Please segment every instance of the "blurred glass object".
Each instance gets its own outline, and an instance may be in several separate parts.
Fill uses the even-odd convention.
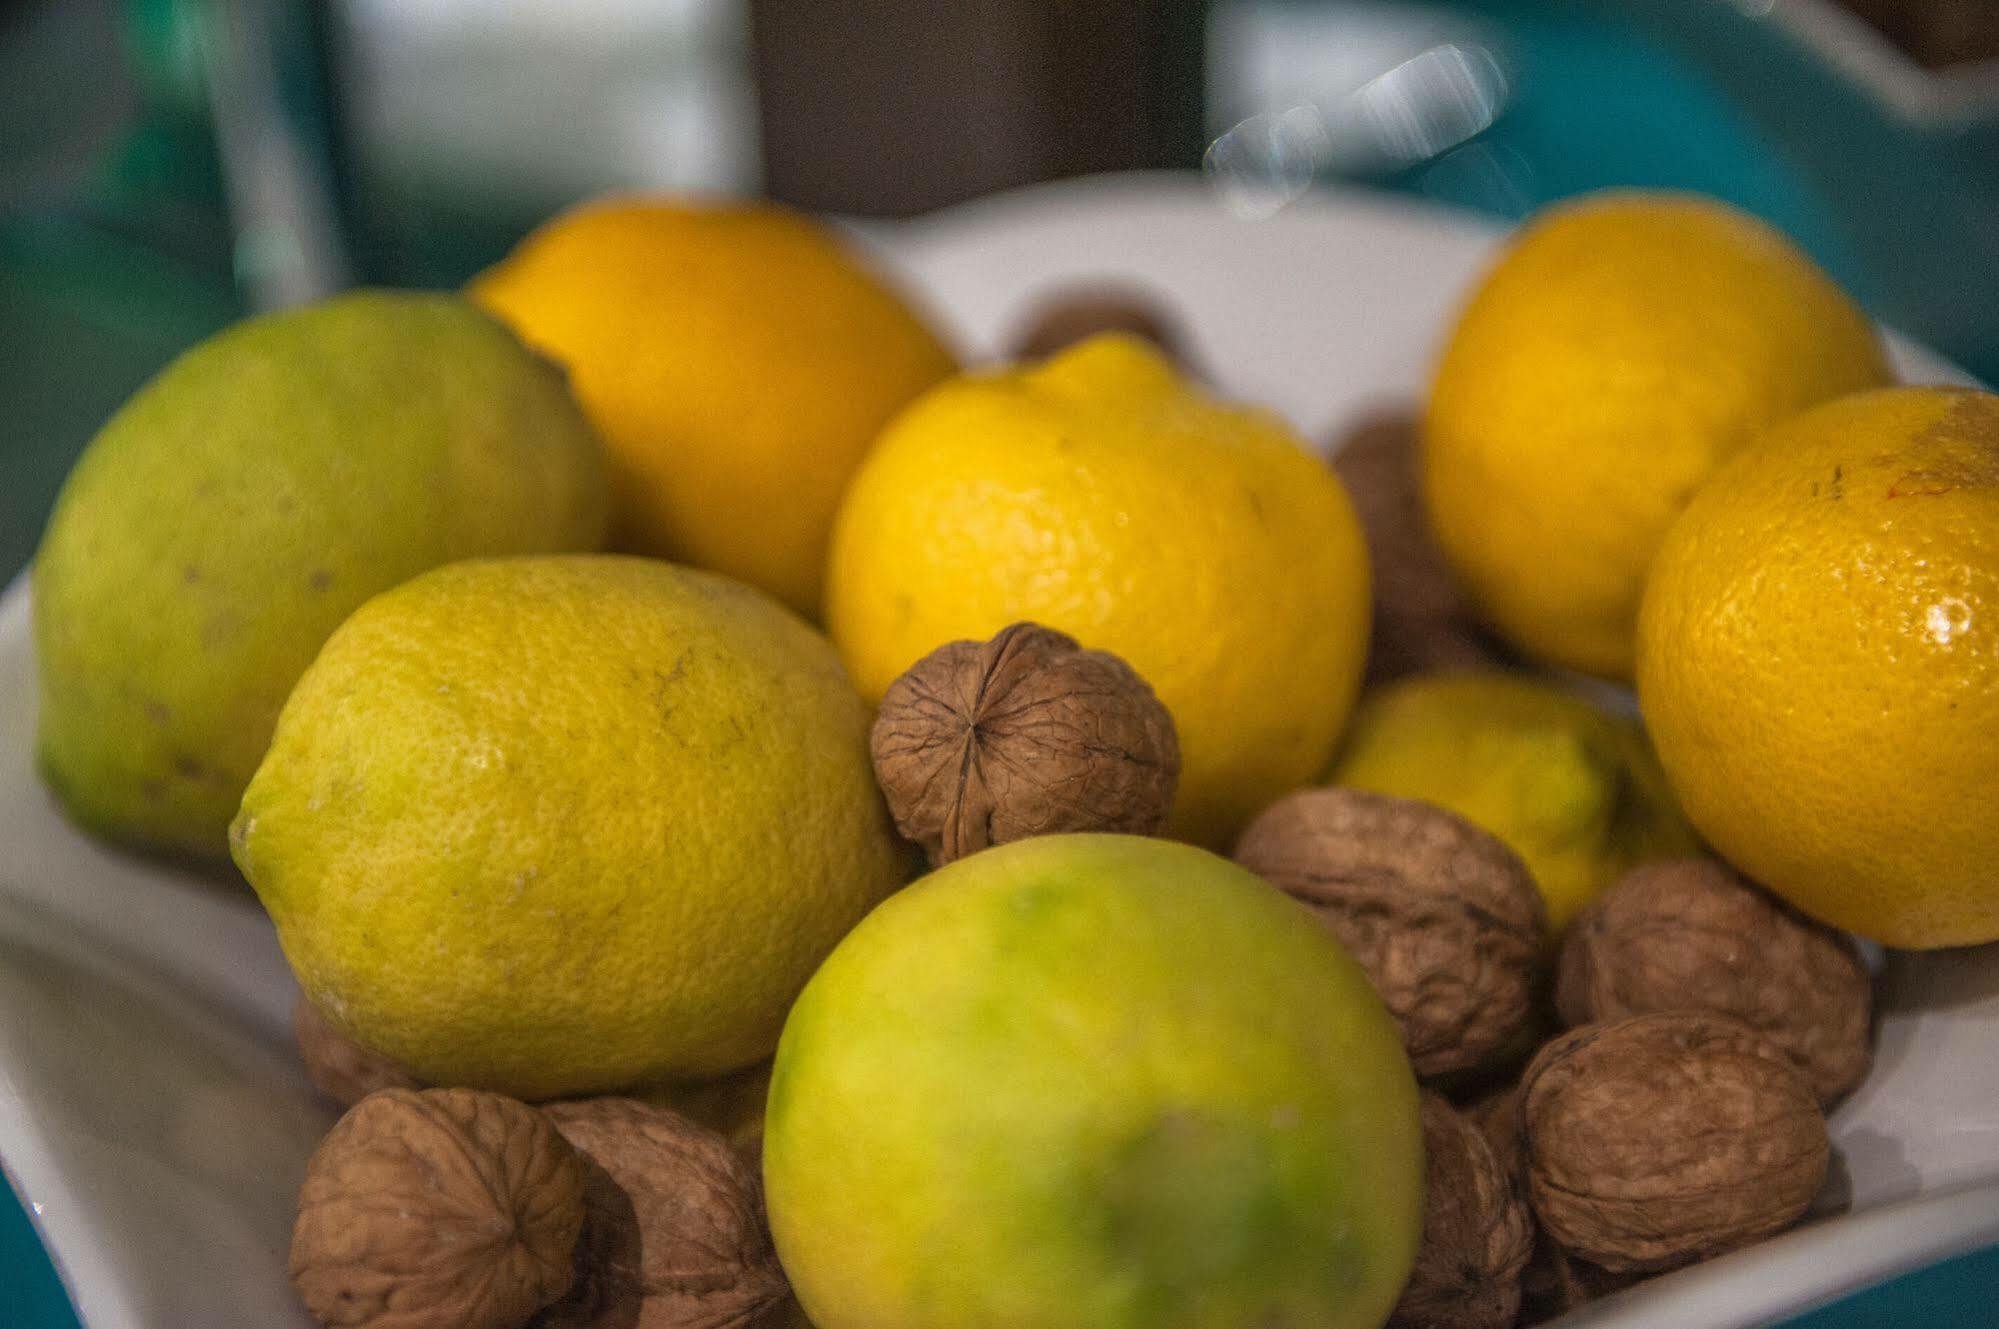
[[[1253,114],[1216,137],[1203,160],[1229,206],[1241,216],[1264,215],[1301,195],[1315,177],[1326,172],[1359,176],[1382,174],[1434,159],[1488,129],[1507,99],[1507,79],[1497,55],[1484,44],[1443,41],[1382,70],[1340,97],[1308,101],[1282,111]]]
[[[1300,157],[1318,153],[1318,176],[1358,178],[1515,218],[1575,193],[1616,186],[1692,189],[1731,201],[1787,230],[1879,317],[1930,343],[1989,380],[1999,379],[1999,5],[1989,0],[1626,0],[1615,7],[1581,0],[1462,0],[1416,4],[1346,0],[1224,0],[1210,24],[1210,161],[1225,201],[1240,206],[1242,178],[1261,172],[1279,184],[1252,197],[1253,207],[1296,193]],[[1488,52],[1504,78],[1503,98],[1478,130],[1486,93],[1442,52]],[[1373,81],[1401,72],[1430,53],[1428,68],[1380,87],[1371,120],[1355,97]],[[1296,107],[1314,106],[1324,132],[1303,133]],[[1367,139],[1414,157],[1397,167],[1392,152],[1353,151]]]

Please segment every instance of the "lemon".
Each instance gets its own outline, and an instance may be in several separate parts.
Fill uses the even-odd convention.
[[[1608,677],[1629,678],[1636,613],[1647,566],[1668,524],[1709,472],[1768,425],[1822,400],[1890,381],[1878,341],[1862,313],[1780,233],[1713,200],[1666,194],[1611,193],[1555,208],[1522,230],[1480,285],[1450,335],[1429,396],[1423,432],[1423,488],[1437,537],[1486,618],[1529,653],[1553,663]]]
[[[900,406],[956,368],[951,354],[904,299],[871,272],[830,231],[802,217],[772,206],[617,197],[578,208],[546,224],[470,287],[470,293],[567,368],[577,395],[611,452],[618,503],[616,541],[622,547],[722,571],[759,586],[810,617],[819,613],[828,528],[847,479],[880,429]]]
[[[1639,625],[1639,696],[1666,772],[1695,825],[1726,858],[1809,914],[1896,947],[1942,947],[1999,940],[1999,571],[1999,396],[1944,388],[1901,388],[1855,395],[1796,417],[1719,471],[1672,527],[1655,563]]]
[[[1251,1326],[1376,1329],[1410,1269],[1421,1221],[1423,1170],[1415,1084],[1394,1027],[1364,973],[1304,908],[1228,861],[1188,845],[1128,836],[1058,835],[1015,842],[955,861],[882,905],[843,942],[809,984],[786,1024],[773,1071],[763,1153],[769,1214],[780,1257],[811,1323],[826,1329],[1236,1329]]]
[[[1499,837],[1525,861],[1543,895],[1552,932],[1558,933],[1582,907],[1638,862],[1683,856],[1697,845],[1678,810],[1641,728],[1548,680],[1517,674],[1469,673],[1411,678],[1366,695],[1356,713],[1349,741],[1330,777],[1331,782],[1429,802],[1455,812]]]
[[[236,859],[275,922],[280,942],[307,996],[344,1032],[406,1066],[422,1080],[542,1098],[720,1075],[769,1056],[789,1002],[838,938],[901,880],[905,861],[873,784],[865,741],[869,717],[823,638],[770,598],[723,577],[630,557],[473,560],[436,570],[370,601],[341,627],[297,685],[230,832]]]
[[[1125,658],[1152,686],[1175,719],[1184,765],[1169,833],[1221,846],[1263,805],[1324,769],[1351,706],[1366,653],[1369,601],[1367,556],[1353,511],[1335,476],[1272,414],[1210,399],[1140,340],[1112,334],[1087,341],[1040,366],[969,375],[933,389],[893,422],[856,476],[836,523],[828,589],[828,625],[859,688],[873,700],[915,660],[948,640],[986,638],[1012,622],[1031,619]]]
[[[227,829],[287,694],[332,630],[367,598],[441,562],[478,555],[595,549],[604,537],[607,502],[602,452],[558,375],[486,313],[450,295],[362,292],[242,322],[184,353],[122,407],[90,444],[63,487],[33,566],[41,769],[66,811],[82,825],[109,836],[218,858],[227,852]]]

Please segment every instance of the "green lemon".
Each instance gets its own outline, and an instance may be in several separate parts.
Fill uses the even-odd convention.
[[[558,372],[477,307],[450,295],[364,292],[246,321],[186,352],[131,399],[94,439],[65,483],[32,568],[39,681],[39,766],[74,820],[100,834],[205,856],[226,853],[226,829],[292,686],[331,632],[368,597],[438,564],[469,556],[593,549],[603,540],[609,498],[601,451]]]
[[[838,939],[903,879],[907,860],[874,787],[867,749],[868,713],[824,638],[769,596],[727,578],[644,559],[581,555],[468,561],[435,570],[370,601],[334,634],[294,691],[230,832],[236,860],[265,904],[302,988],[335,1025],[429,1081],[541,1099],[723,1075],[770,1055],[790,1001]]]
[[[1394,1027],[1363,972],[1304,908],[1228,861],[1184,844],[1121,835],[1061,835],[1014,842],[953,863],[885,902],[837,948],[794,1006],[778,1049],[766,1118],[765,1173],[772,1230],[801,1305],[819,1329],[1348,1329],[1374,1329],[1393,1305],[1412,1262],[1420,1225],[1422,1162],[1416,1088]]]

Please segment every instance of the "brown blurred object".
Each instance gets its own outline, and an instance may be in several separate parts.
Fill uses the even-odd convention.
[[[1203,145],[1202,94],[1205,6],[1169,0],[1002,0],[972,6],[943,0],[752,0],[749,9],[767,192],[801,208],[874,216],[906,216],[1016,185],[1100,171],[1198,165]]]
[[[1153,343],[1184,370],[1192,372],[1182,333],[1175,318],[1146,293],[1130,286],[1109,284],[1061,290],[1032,306],[1016,333],[1008,339],[1006,355],[1009,360],[1037,360],[1046,358],[1074,344],[1104,332],[1126,332]]]
[[[1634,1285],[1642,1279],[1638,1275],[1613,1273],[1567,1252],[1543,1229],[1535,1233],[1534,1249],[1521,1276],[1522,1301],[1519,1322],[1521,1326],[1532,1326],[1563,1315],[1587,1303]]]
[[[1474,619],[1470,603],[1432,536],[1421,498],[1417,466],[1417,421],[1411,412],[1398,412],[1369,419],[1353,429],[1338,448],[1332,463],[1353,501],[1366,538],[1372,562],[1374,602],[1373,634],[1366,679],[1372,686],[1411,674],[1504,665],[1507,655]]]
[[[1925,67],[1935,69],[1999,59],[1999,4],[1991,0],[1839,0],[1846,7]]]

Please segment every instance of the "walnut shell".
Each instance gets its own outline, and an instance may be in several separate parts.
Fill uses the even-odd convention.
[[[536,1311],[565,1294],[574,1279],[574,1255],[583,1218],[583,1171],[576,1154],[541,1113],[512,1099],[468,1089],[387,1090],[370,1095],[345,1114],[310,1158],[288,1259],[291,1279],[311,1313],[331,1329],[519,1329]]]
[[[1008,359],[1042,360],[1093,336],[1108,332],[1124,332],[1148,341],[1184,368],[1190,363],[1183,336],[1170,315],[1145,293],[1124,286],[1102,285],[1060,291],[1034,306],[1009,343]]]
[[[1521,1109],[1526,1138],[1530,1202],[1542,1225],[1562,1247],[1613,1272],[1652,1272],[1707,1258],[1751,1243],[1789,1226],[1805,1211],[1823,1181],[1830,1152],[1825,1120],[1810,1086],[1787,1055],[1750,1026],[1731,1017],[1698,1011],[1644,1015],[1575,1029],[1544,1046],[1523,1076]]]
[[[308,999],[300,997],[293,1010],[292,1029],[310,1081],[322,1094],[348,1108],[375,1091],[388,1088],[419,1089],[423,1084],[398,1063],[340,1033]]]
[[[549,1104],[542,1110],[585,1159],[585,1225],[577,1257],[578,1281],[571,1294],[534,1321],[537,1329],[746,1329],[782,1302],[789,1292],[765,1224],[759,1179],[723,1136],[669,1110],[629,1099],[598,1098]]]
[[[1366,678],[1373,685],[1409,675],[1443,670],[1486,668],[1505,663],[1507,653],[1479,624],[1469,598],[1433,536],[1421,493],[1418,450],[1418,423],[1412,412],[1399,412],[1361,422],[1336,443],[1332,464],[1351,498],[1369,550],[1373,590],[1373,623]]]
[[[1534,1229],[1522,1193],[1475,1125],[1435,1094],[1424,1093],[1421,1106],[1426,1167],[1424,1228],[1414,1267],[1388,1324],[1406,1329],[1510,1329],[1520,1305],[1520,1274],[1530,1255]]]
[[[1519,1085],[1515,1083],[1504,1087],[1468,1105],[1463,1113],[1480,1131],[1507,1175],[1525,1189],[1525,1145],[1520,1113]]]
[[[1533,988],[1546,931],[1542,900],[1525,866],[1500,840],[1453,814],[1428,804],[1345,788],[1297,791],[1269,807],[1250,825],[1236,848],[1237,861],[1313,908],[1366,970],[1398,1025],[1416,1074],[1429,1078],[1476,1067],[1501,1053],[1531,1016]]]
[[[917,662],[888,688],[871,735],[875,771],[899,830],[925,848],[933,867],[999,843],[1071,830],[1154,833],[1167,819],[1178,777],[1181,757],[1171,717],[1142,678],[1114,654],[1085,650],[1065,634],[1030,623],[1016,623],[986,642],[958,641],[942,646]]]
[[[1709,1010],[1743,1019],[1795,1058],[1823,1104],[1833,1102],[1861,1082],[1871,1061],[1871,980],[1849,937],[1806,917],[1712,859],[1654,863],[1632,870],[1581,914],[1566,934],[1559,961],[1556,1003],[1561,1019],[1571,1026],[1659,1011]]]

